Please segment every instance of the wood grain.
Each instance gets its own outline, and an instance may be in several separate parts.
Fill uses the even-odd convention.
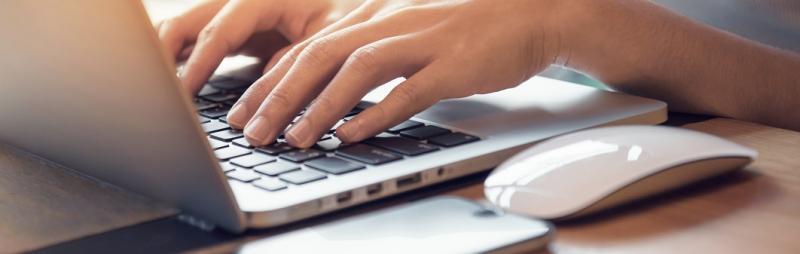
[[[800,133],[727,119],[714,119],[684,127],[717,135],[756,149],[760,152],[759,158],[743,171],[702,182],[674,192],[659,196],[577,221],[557,224],[558,234],[549,251],[556,253],[800,253],[800,159]],[[450,193],[474,199],[483,199],[482,185],[475,185]]]
[[[174,214],[176,210],[123,190],[88,178],[29,154],[4,145],[0,145],[0,253],[13,253],[38,249],[49,245],[116,229]]]

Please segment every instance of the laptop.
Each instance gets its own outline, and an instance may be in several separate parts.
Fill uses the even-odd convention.
[[[534,77],[518,87],[494,93],[442,101],[404,123],[360,144],[341,145],[329,134],[311,150],[297,150],[281,142],[265,147],[252,147],[241,139],[241,133],[229,129],[224,121],[227,110],[249,83],[248,77],[227,76],[215,77],[198,97],[190,96],[181,88],[173,61],[163,51],[141,1],[84,0],[79,4],[69,1],[46,0],[42,1],[0,1],[0,30],[5,31],[0,46],[0,74],[3,91],[0,95],[0,141],[105,182],[175,205],[187,216],[204,225],[219,227],[233,232],[282,225],[467,175],[489,170],[520,150],[550,137],[592,127],[625,124],[657,124],[666,120],[666,106],[663,102],[595,89],[541,77]],[[373,91],[348,116],[354,115],[378,101],[400,81],[394,81]]]

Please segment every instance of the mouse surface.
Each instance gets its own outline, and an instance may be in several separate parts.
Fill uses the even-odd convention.
[[[755,150],[709,134],[679,128],[656,126],[622,126],[592,129],[569,134],[540,143],[514,156],[496,168],[485,181],[485,192],[487,199],[506,211],[545,219],[560,220],[584,215],[672,189],[741,168],[754,160],[757,155]]]

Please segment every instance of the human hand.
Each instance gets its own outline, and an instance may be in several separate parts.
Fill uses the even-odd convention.
[[[339,26],[329,29],[294,47],[264,76],[253,85],[233,108],[228,117],[228,122],[235,127],[244,128],[246,136],[252,144],[263,145],[273,142],[284,130],[303,107],[311,103],[305,115],[286,132],[286,139],[291,144],[301,148],[309,147],[355,105],[373,88],[399,76],[408,77],[381,102],[366,110],[336,130],[336,135],[345,143],[358,142],[403,121],[440,100],[496,91],[515,86],[560,58],[559,33],[546,28],[557,26],[551,14],[560,1],[535,1],[513,0],[502,1],[476,0],[442,1],[377,0],[367,2],[338,22]]]
[[[187,61],[181,78],[186,89],[193,94],[197,93],[219,65],[224,57],[231,54],[244,54],[269,60],[268,67],[272,65],[292,47],[340,19],[361,4],[363,0],[207,0],[202,2],[180,15],[157,23],[155,27],[160,39],[167,49],[168,53],[178,61]]]

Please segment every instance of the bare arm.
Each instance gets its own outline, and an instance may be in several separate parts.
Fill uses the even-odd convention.
[[[800,57],[794,53],[762,45],[690,20],[646,1],[614,0],[600,1],[578,0],[569,8],[582,14],[564,29],[568,51],[561,54],[567,66],[586,72],[622,91],[666,101],[674,111],[705,114],[742,119],[800,131],[800,64]]]

